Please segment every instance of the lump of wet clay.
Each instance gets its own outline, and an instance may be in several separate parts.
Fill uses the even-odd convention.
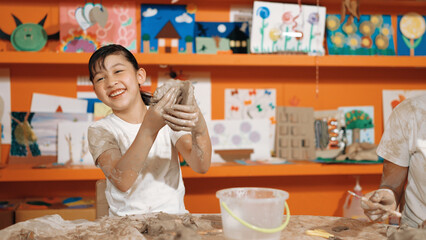
[[[151,105],[154,105],[159,102],[162,98],[168,91],[170,88],[175,87],[175,86],[179,88],[179,93],[175,101],[175,104],[188,105],[189,105],[193,104],[194,98],[194,88],[190,81],[186,81],[176,80],[171,79],[167,81],[166,81],[162,86],[158,87],[154,93],[151,101]]]

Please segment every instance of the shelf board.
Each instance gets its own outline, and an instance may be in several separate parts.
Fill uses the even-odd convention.
[[[317,65],[321,67],[370,67],[399,68],[426,68],[426,56],[420,56],[413,57],[405,56],[340,56],[332,55],[316,57],[315,56],[295,55],[261,54],[242,54],[220,55],[196,54],[151,54],[137,53],[135,55],[141,66],[148,65],[165,65],[188,66],[217,66],[244,67],[248,66],[257,67],[313,67]],[[90,53],[66,53],[44,52],[0,52],[0,64],[71,64],[86,65],[91,55]]]
[[[248,166],[235,163],[213,163],[212,166],[206,174],[199,174],[195,172],[189,167],[182,167],[182,173],[184,178],[216,178],[239,177],[259,177],[282,176],[313,176],[336,175],[361,175],[382,174],[382,164],[323,164],[305,161],[301,161],[289,164],[273,165],[254,165]],[[10,165],[3,169],[0,169],[0,182],[44,181],[94,181],[105,178],[103,173],[100,169],[93,166],[87,166],[51,169],[34,169],[29,165]]]

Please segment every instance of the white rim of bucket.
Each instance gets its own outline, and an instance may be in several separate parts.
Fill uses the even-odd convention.
[[[228,200],[232,200],[236,198],[235,197],[231,197],[225,193],[228,193],[226,192],[239,191],[253,191],[258,190],[274,192],[274,198],[269,198],[249,199],[245,199],[245,201],[249,201],[249,202],[253,201],[257,201],[260,199],[267,202],[270,201],[275,201],[278,199],[282,199],[286,200],[290,197],[289,196],[288,192],[278,189],[271,188],[253,187],[239,187],[235,188],[228,188],[220,190],[216,192],[216,197],[220,199]]]
[[[289,194],[286,192],[278,189],[266,188],[227,188],[229,189],[225,189],[217,191],[216,195],[220,200],[220,202],[223,207],[232,217],[243,225],[253,230],[264,233],[275,233],[281,231],[288,225],[290,218],[290,210],[286,200],[288,199]],[[233,213],[222,199],[225,198],[228,200],[232,198],[230,197],[224,197],[222,196],[224,192],[232,191],[233,190],[259,190],[272,191],[280,193],[282,195],[281,198],[284,198],[285,204],[286,219],[283,224],[278,227],[274,228],[262,228],[249,223],[240,218]],[[275,199],[269,199],[266,198],[261,200],[269,200],[273,201]],[[251,200],[257,200],[255,199],[247,199],[244,201]],[[220,195],[221,197],[218,196]]]

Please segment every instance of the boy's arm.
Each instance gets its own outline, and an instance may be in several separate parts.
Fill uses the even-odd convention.
[[[197,127],[192,130],[191,135],[187,134],[182,136],[176,143],[176,147],[183,157],[194,171],[200,173],[206,173],[210,167],[211,161],[212,148],[210,138],[208,131],[207,126],[202,114],[199,114],[198,119]]]

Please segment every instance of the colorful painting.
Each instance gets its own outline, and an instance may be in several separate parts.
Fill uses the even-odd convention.
[[[58,123],[63,122],[88,122],[88,115],[80,113],[45,113],[23,112],[12,112],[11,114],[12,140],[10,152],[10,156],[24,157],[28,158],[42,156],[57,156],[57,145]]]
[[[270,153],[268,150],[268,119],[246,119],[244,120],[215,120],[207,121],[208,129],[211,140],[213,153],[212,158],[212,162],[221,162],[226,161],[227,156],[226,151],[221,152],[220,150],[236,150],[230,155],[235,154],[239,150],[245,150],[248,154],[241,154],[241,156],[247,157],[251,160],[265,160],[270,158]]]
[[[125,47],[132,52],[136,52],[136,23],[135,19],[136,13],[135,1],[109,2],[98,4],[87,2],[83,5],[83,2],[79,3],[64,1],[60,1],[60,38],[61,42],[59,46],[59,51],[66,52],[93,52],[99,47],[113,43],[119,44]]]
[[[426,26],[426,16],[423,16],[416,13],[410,13],[402,16],[398,16],[397,19],[398,24],[397,33],[398,55],[403,56],[426,56],[426,38],[424,38],[425,34]]]
[[[9,69],[0,69],[0,108],[1,142],[3,144],[11,144],[11,127],[10,123],[11,119],[10,120],[11,104],[11,92],[10,73]]]
[[[382,96],[383,102],[383,120],[385,124],[394,108],[400,104],[403,101],[408,98],[414,97],[426,94],[426,90],[383,90]]]
[[[276,107],[276,89],[225,89],[225,119],[236,119],[240,120],[247,119],[268,119],[269,133],[269,138],[268,145],[271,152],[272,152],[274,148],[275,130],[276,119],[275,115]]]
[[[374,106],[355,106],[353,107],[339,107],[338,110],[344,111],[346,130],[347,142],[348,146],[354,142],[363,142],[374,143],[375,140],[374,135]]]
[[[254,2],[250,49],[252,53],[275,53],[279,52],[284,53],[302,53],[316,55],[324,55],[324,50],[323,45],[326,9],[325,7],[293,4],[264,2],[258,1]]]
[[[248,22],[196,22],[195,34],[196,46],[196,53],[215,54],[244,53],[248,53],[248,45],[249,39]]]
[[[62,122],[58,124],[58,163],[68,164],[75,165],[94,165],[94,162],[92,156],[89,151],[88,145],[87,134],[88,128],[91,122]]]
[[[146,53],[195,53],[194,43],[195,44],[194,34],[196,6],[192,4],[186,5],[177,5],[141,4],[141,31],[142,43],[141,52]]]
[[[329,55],[395,55],[395,50],[391,17],[388,15],[361,15],[359,19],[353,17],[353,21],[348,21],[349,17],[347,14],[342,24],[340,15],[336,15],[328,14],[326,22],[327,42],[328,51]]]

